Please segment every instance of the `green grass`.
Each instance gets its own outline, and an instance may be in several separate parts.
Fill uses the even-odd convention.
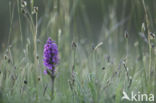
[[[44,6],[44,11],[41,7],[35,14],[31,14],[33,8],[38,2],[31,0],[33,2],[27,2],[27,7],[21,8],[21,0],[16,0],[16,2],[10,1],[10,26],[8,40],[6,48],[3,48],[3,53],[0,54],[1,58],[0,63],[0,103],[54,103],[130,103],[126,100],[121,100],[123,91],[130,95],[132,91],[136,93],[144,93],[156,95],[156,55],[156,48],[151,46],[151,44],[156,44],[155,39],[151,39],[147,36],[148,43],[144,42],[145,38],[138,36],[140,32],[146,35],[146,34],[150,35],[150,32],[154,32],[154,28],[155,22],[151,22],[154,14],[151,13],[149,5],[153,5],[150,2],[142,4],[142,1],[135,1],[134,4],[130,10],[133,14],[128,19],[132,21],[135,16],[134,8],[136,5],[140,7],[137,11],[142,16],[146,19],[140,23],[139,18],[135,25],[133,21],[127,23],[127,16],[123,16],[122,20],[118,20],[121,16],[116,16],[115,9],[121,6],[118,6],[121,1],[117,2],[113,1],[112,8],[110,8],[108,13],[108,8],[101,6],[100,10],[103,11],[102,14],[105,19],[103,19],[101,31],[96,34],[92,35],[95,31],[92,28],[97,26],[91,24],[90,18],[87,14],[87,10],[86,3],[81,0],[72,1],[68,0],[65,2],[58,0],[43,2]],[[43,64],[43,46],[49,36],[58,43],[60,62],[56,69],[56,75],[54,93],[54,97],[51,101],[51,81],[48,75],[44,75],[43,72],[45,68]],[[93,1],[98,5],[104,5],[106,3],[111,3],[107,0],[100,0],[98,1]],[[124,38],[125,27],[128,31],[128,38]],[[130,1],[126,1],[122,5],[124,8],[129,3],[133,3]],[[144,22],[146,30],[142,30],[141,25]],[[135,26],[134,32],[131,31],[131,26]],[[81,22],[76,19],[80,17],[83,18]],[[77,47],[72,47],[74,41]],[[136,32],[137,36],[131,35]],[[81,29],[85,26],[85,30]],[[123,14],[126,13],[123,9]],[[105,11],[108,15],[104,14]],[[81,24],[82,21],[85,24]],[[84,36],[82,35],[88,33]]]

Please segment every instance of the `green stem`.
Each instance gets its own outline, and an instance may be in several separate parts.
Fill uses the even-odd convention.
[[[21,37],[21,41],[23,47],[23,43],[22,30],[21,20],[20,11],[20,2],[21,1],[17,0],[18,13],[19,21],[20,31]]]
[[[51,76],[51,97],[52,101],[54,98],[54,86],[55,76],[54,71]]]
[[[36,25],[34,35],[34,59],[36,67],[37,65],[37,57],[36,59],[37,53],[37,42],[36,44],[37,40],[37,12],[36,15]]]
[[[128,41],[128,37],[126,41],[127,48],[126,49],[127,57],[128,59],[128,44],[129,46]]]
[[[143,0],[143,4],[145,12],[145,16],[147,27],[147,33],[148,35],[147,34],[148,38],[149,52],[149,79],[150,81],[150,77],[151,65],[151,49],[150,36],[150,29],[149,31],[150,25],[149,24],[150,22],[148,16],[147,10],[144,0]]]

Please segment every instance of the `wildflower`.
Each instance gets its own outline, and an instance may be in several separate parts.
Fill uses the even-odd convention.
[[[54,42],[56,41],[52,41],[51,38],[48,38],[48,39],[45,45],[44,46],[44,65],[50,70],[56,71],[55,70],[55,68],[58,63],[58,59],[59,61],[58,56],[58,48],[56,43]],[[44,72],[46,74],[47,74],[45,70]]]
[[[51,82],[52,82],[51,88],[52,92],[51,91],[52,95],[51,94],[53,100],[54,94],[54,87],[55,73],[55,68],[58,63],[59,59],[58,58],[58,48],[56,43],[54,42],[56,41],[54,41],[49,37],[45,45],[44,46],[44,51],[43,56],[44,54],[44,61],[43,59],[44,63],[44,64],[47,68],[48,69],[44,70],[44,74],[48,74],[51,78]]]

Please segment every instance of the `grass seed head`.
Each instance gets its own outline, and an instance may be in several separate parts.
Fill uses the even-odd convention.
[[[40,77],[37,78],[39,82],[41,79]]]
[[[72,47],[75,48],[77,47],[77,45],[73,40],[72,45]]]
[[[7,58],[7,55],[4,55],[4,59],[7,60],[8,56]]]
[[[9,57],[8,62],[9,64],[11,61]]]
[[[142,23],[141,31],[144,32],[145,32],[146,28],[145,30],[145,23]]]
[[[27,6],[27,2],[23,0],[21,3],[21,7],[24,8]]]
[[[37,54],[36,58],[39,59],[39,56]]]
[[[27,80],[24,80],[24,84],[27,84]]]
[[[105,67],[102,67],[102,70],[105,70]]]
[[[150,39],[154,39],[155,38],[155,34],[151,32],[150,33]]]
[[[27,10],[24,8],[21,9],[22,14],[26,15],[27,14]]]
[[[129,36],[127,31],[126,30],[124,35],[125,39],[129,38],[127,37]]]
[[[32,12],[32,14],[37,14],[38,12],[38,7],[37,6],[35,7],[34,8]]]
[[[103,45],[103,42],[101,42],[97,44],[94,48],[94,50],[96,50],[101,46]]]

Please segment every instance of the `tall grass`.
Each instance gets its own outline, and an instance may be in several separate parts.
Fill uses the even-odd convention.
[[[155,90],[156,85],[155,81],[156,73],[156,66],[155,47],[152,48],[152,44],[155,45],[155,39],[150,40],[150,32],[154,32],[155,20],[150,7],[152,1],[149,2],[145,1],[133,1],[128,0],[123,2],[122,0],[117,1],[113,0],[99,0],[95,1],[93,0],[89,1],[77,0],[74,1],[70,0],[60,0],[34,1],[36,0],[26,1],[27,5],[21,7],[23,0],[16,0],[16,2],[10,1],[9,9],[10,11],[10,27],[8,41],[8,45],[1,54],[0,67],[0,103],[52,103],[50,102],[59,103],[128,103],[129,101],[125,100],[121,100],[124,91],[130,95],[132,91],[136,93],[156,93]],[[43,65],[43,47],[48,37],[52,37],[58,45],[59,51],[60,63],[56,69],[56,75],[54,92],[55,92],[53,100],[51,100],[50,79],[43,72],[45,68]],[[100,22],[99,21],[100,29],[97,28],[98,24],[92,22],[96,17],[92,19],[93,13],[88,14],[88,9],[93,6],[94,2],[97,6],[93,9],[101,10],[100,14],[102,18]],[[145,31],[140,31],[143,21],[145,24]],[[123,35],[126,29],[128,32],[128,37]],[[140,15],[144,18],[140,23]],[[132,35],[134,32],[137,36]],[[135,12],[135,7],[141,7],[137,8]],[[128,10],[130,14],[126,14]],[[88,1],[91,3],[87,5]],[[142,34],[140,38],[139,33]],[[119,10],[121,14],[118,14]],[[136,13],[140,13],[138,16]],[[18,14],[18,17],[14,14]],[[145,42],[147,38],[148,42]],[[100,9],[97,8],[99,5]],[[126,8],[127,6],[131,9]]]

